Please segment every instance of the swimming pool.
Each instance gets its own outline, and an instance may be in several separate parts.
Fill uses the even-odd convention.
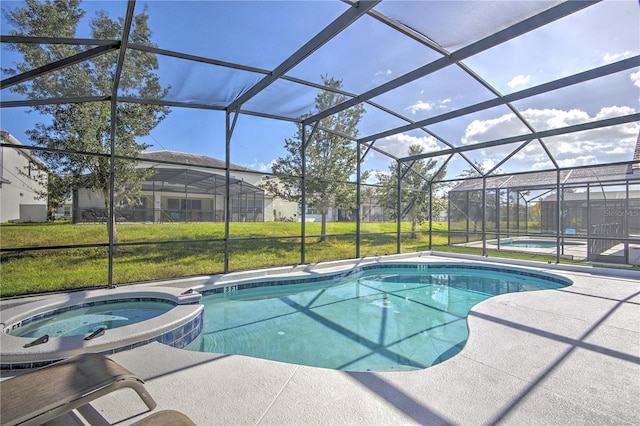
[[[155,342],[181,348],[193,340],[200,333],[204,308],[199,302],[201,297],[199,293],[178,288],[145,286],[81,291],[52,296],[0,310],[0,326],[2,333],[0,340],[0,370],[14,370],[36,368],[85,352],[111,354]]]
[[[168,300],[156,299],[138,299],[127,299],[115,302],[110,300],[80,304],[62,308],[22,320],[19,327],[9,330],[8,334],[21,337],[39,337],[45,335],[52,337],[58,337],[91,334],[101,330],[112,329],[129,325],[156,317],[172,309],[177,304]]]
[[[238,354],[299,364],[350,371],[401,371],[421,369],[440,363],[460,352],[466,343],[468,332],[466,318],[472,306],[493,296],[506,293],[561,288],[572,284],[568,279],[527,269],[501,267],[475,263],[396,263],[389,262],[357,267],[348,271],[302,278],[274,278],[199,288],[204,296],[201,300],[205,307],[202,333],[184,349],[219,353]]]
[[[501,239],[499,243],[501,247],[533,248],[538,248],[543,249],[550,248],[554,249],[557,247],[557,243],[555,239],[540,239],[518,238],[509,238],[505,239]],[[561,246],[568,247],[572,247],[585,246],[585,242],[565,241],[562,242]],[[489,240],[486,244],[497,246],[499,241],[496,240]]]

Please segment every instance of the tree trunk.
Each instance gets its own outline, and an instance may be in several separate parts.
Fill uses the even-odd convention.
[[[113,235],[113,244],[117,243],[117,235],[116,218],[115,211],[113,215],[110,214],[108,198],[105,198],[105,205],[106,219],[107,229],[108,235]],[[113,246],[111,249],[113,254],[117,254],[118,250],[117,246]]]
[[[320,242],[324,242],[326,239],[326,224],[327,212],[323,210],[321,213],[321,233]]]

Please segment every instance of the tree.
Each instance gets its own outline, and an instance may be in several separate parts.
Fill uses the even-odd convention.
[[[365,110],[361,104],[322,119],[305,149],[305,175],[306,203],[321,213],[321,242],[326,240],[326,219],[330,208],[342,208],[346,209],[355,207],[354,186],[348,182],[355,172],[358,159],[356,148],[350,138],[355,138],[358,134],[357,126]],[[300,123],[295,136],[285,140],[286,155],[275,160],[272,166],[272,171],[279,178],[268,180],[264,186],[266,190],[286,200],[302,203],[302,159],[301,150],[303,135]],[[322,80],[327,89],[317,95],[315,101],[316,111],[322,111],[347,100],[345,95],[337,93],[342,87],[342,82],[323,75]],[[369,176],[365,171],[361,176],[361,182]]]
[[[105,200],[105,211],[109,214],[111,159],[111,101],[37,105],[32,106],[33,110],[47,117],[49,121],[39,123],[27,133],[32,143],[50,150],[43,150],[40,156],[50,172],[58,176],[53,180],[56,190],[55,198],[66,199],[71,189],[86,188],[99,192]],[[116,75],[117,49],[80,63],[37,76],[28,82],[14,86],[11,90],[33,100],[79,96],[110,96]],[[87,13],[80,6],[81,0],[60,0],[40,2],[35,0],[26,0],[25,6],[5,12],[7,20],[16,28],[10,34],[15,35],[66,38],[74,38],[80,19]],[[115,152],[118,156],[134,157],[149,146],[136,142],[137,137],[148,135],[170,112],[168,107],[130,103],[116,103]],[[127,54],[119,80],[118,93],[123,96],[159,99],[165,96],[169,88],[162,88],[155,72],[159,67],[155,54],[131,49]],[[8,75],[16,75],[60,60],[82,52],[84,47],[63,42],[49,44],[13,44],[10,48],[23,54],[23,61],[14,68],[2,69]],[[135,161],[116,160],[114,164],[114,196],[117,204],[135,203],[139,196],[142,183],[151,171],[137,169]],[[94,39],[111,40],[121,38],[124,23],[122,18],[113,21],[104,11],[99,11],[89,24]],[[148,25],[147,7],[142,12],[134,16],[130,36],[131,42],[151,46],[152,33]],[[117,241],[114,223],[109,222],[108,230]]]
[[[407,218],[411,224],[411,238],[415,238],[417,229],[420,224],[432,219],[430,213],[435,216],[443,208],[442,204],[433,199],[433,206],[430,206],[429,191],[436,192],[438,188],[438,183],[429,188],[430,182],[440,179],[446,174],[446,166],[438,170],[436,160],[432,159],[428,160],[419,159],[402,165],[395,163],[389,166],[389,173],[381,173],[377,175],[379,187],[377,191],[378,202],[390,215],[393,219],[400,220]],[[400,218],[398,218],[397,200],[398,196],[397,185],[399,175],[401,178],[401,201],[403,205],[400,212]],[[409,156],[415,156],[423,153],[423,147],[417,143],[409,147]]]

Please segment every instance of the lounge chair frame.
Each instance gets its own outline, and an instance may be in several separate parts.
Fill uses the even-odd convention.
[[[146,390],[142,379],[103,354],[87,353],[70,358],[4,381],[0,382],[1,417],[0,418],[2,426],[27,425],[40,425],[109,393],[122,388],[131,388],[139,395],[150,411],[156,407],[156,403]]]

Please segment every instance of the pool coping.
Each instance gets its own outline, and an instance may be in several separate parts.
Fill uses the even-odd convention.
[[[343,271],[350,268],[378,263],[394,262],[411,259],[412,262],[450,262],[454,260],[465,262],[477,262],[498,265],[509,265],[518,266],[539,271],[543,269],[549,272],[560,272],[565,271],[583,273],[602,276],[615,276],[623,278],[635,278],[640,279],[640,270],[621,268],[611,268],[589,265],[577,265],[562,263],[543,262],[534,260],[516,259],[445,252],[431,251],[418,252],[379,256],[371,256],[354,259],[348,259],[251,270],[217,274],[205,275],[148,282],[131,283],[135,286],[164,286],[195,290],[212,285],[229,285],[238,281],[272,277],[286,274],[293,277],[298,276],[302,277]]]
[[[205,296],[217,294],[234,294],[239,291],[266,287],[291,286],[331,280],[340,280],[349,277],[358,277],[370,271],[382,273],[387,269],[413,271],[425,273],[438,273],[443,269],[453,269],[470,273],[477,270],[481,271],[511,274],[545,280],[565,287],[571,285],[572,281],[559,275],[546,272],[541,272],[535,269],[509,265],[509,267],[489,262],[442,261],[418,262],[404,260],[366,263],[327,272],[313,274],[281,275],[274,275],[266,277],[239,279],[194,287],[194,290]]]

